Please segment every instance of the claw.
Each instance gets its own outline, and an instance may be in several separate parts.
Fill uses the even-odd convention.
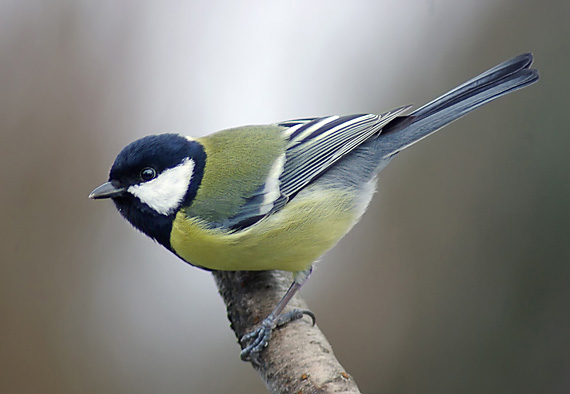
[[[250,342],[248,341],[253,341],[246,348],[260,348],[264,347],[264,343],[268,342],[271,336],[272,331],[275,326],[274,321],[273,324],[264,321],[260,327],[249,333],[243,336],[239,343],[244,344]]]
[[[275,328],[282,326],[292,321],[300,319],[305,315],[310,316],[314,325],[316,320],[315,316],[311,311],[304,309],[294,309],[286,313],[282,313],[287,304],[306,280],[311,272],[310,266],[306,271],[296,272],[294,276],[294,280],[290,287],[274,309],[258,328],[251,332],[244,335],[239,342],[243,347],[240,356],[243,361],[251,361],[255,366],[260,366],[259,354],[267,345]]]
[[[240,354],[240,358],[244,361],[252,361],[257,364],[259,364],[258,357],[259,353],[266,347],[271,337],[273,329],[276,327],[277,319],[271,315],[264,319],[258,328],[244,335],[240,340],[240,344],[244,345],[250,343],[245,347],[244,347]]]
[[[279,316],[276,323],[276,327],[280,327],[290,322],[300,319],[305,315],[309,316],[311,318],[313,327],[316,323],[316,318],[315,314],[311,311],[307,309],[298,309],[296,308],[288,312]]]
[[[240,352],[240,358],[244,361],[250,361],[259,366],[259,355],[263,349],[267,346],[271,338],[272,332],[276,327],[280,327],[290,322],[300,319],[305,315],[311,317],[313,326],[317,319],[312,311],[305,309],[294,309],[277,317],[271,314],[264,320],[258,328],[244,335],[239,341],[241,345],[249,344]]]

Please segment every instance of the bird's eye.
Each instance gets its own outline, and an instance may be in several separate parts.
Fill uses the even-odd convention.
[[[143,169],[142,169],[140,173],[140,177],[144,182],[149,181],[155,178],[156,176],[156,171],[154,168],[148,167]]]

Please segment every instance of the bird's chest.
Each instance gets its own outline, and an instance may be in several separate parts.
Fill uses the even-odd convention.
[[[297,195],[283,210],[269,216],[248,228],[235,232],[229,232],[219,229],[211,229],[196,219],[188,218],[182,213],[178,214],[173,224],[170,241],[173,249],[180,257],[191,264],[214,270],[272,270],[301,271],[306,269],[317,259],[337,242],[354,224],[358,219],[359,213],[354,207],[354,196],[344,191],[333,191],[329,190]]]

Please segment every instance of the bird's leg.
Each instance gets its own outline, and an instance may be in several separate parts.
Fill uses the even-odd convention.
[[[243,361],[251,361],[256,364],[259,364],[258,358],[259,354],[267,345],[271,337],[273,329],[299,319],[306,315],[310,316],[314,326],[316,319],[315,315],[309,310],[296,308],[286,313],[282,313],[287,304],[302,286],[310,274],[312,269],[310,267],[308,270],[295,273],[293,282],[283,297],[271,313],[265,318],[257,329],[246,334],[239,340],[242,345],[246,345],[241,352],[240,356]]]

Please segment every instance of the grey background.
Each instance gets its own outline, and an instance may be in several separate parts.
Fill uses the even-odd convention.
[[[129,227],[110,203],[89,201],[86,194],[106,179],[109,166],[123,145],[146,134],[171,131],[198,136],[228,127],[310,116],[382,111],[409,103],[420,105],[491,66],[521,52],[533,51],[542,77],[538,84],[484,107],[398,156],[382,174],[380,189],[361,223],[333,250],[322,259],[303,292],[342,364],[366,393],[567,393],[570,386],[570,244],[568,238],[570,211],[569,131],[570,5],[568,1],[491,0],[361,1],[224,1],[0,1],[0,239],[0,393],[263,393],[265,388],[249,365],[239,361],[239,350],[210,274],[186,265]]]

